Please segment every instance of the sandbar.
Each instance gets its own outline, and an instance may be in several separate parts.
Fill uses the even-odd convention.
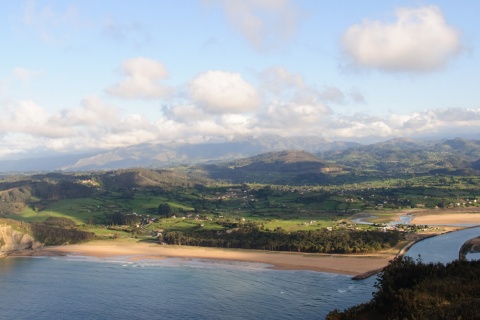
[[[229,249],[183,246],[136,242],[93,241],[87,243],[71,245],[53,246],[45,247],[26,255],[44,256],[75,255],[103,258],[120,257],[131,260],[148,259],[164,259],[169,257],[191,259],[207,259],[265,263],[276,269],[289,270],[308,270],[349,275],[358,275],[387,266],[389,262],[396,256],[392,253],[381,253],[356,255],[303,253],[253,250]]]

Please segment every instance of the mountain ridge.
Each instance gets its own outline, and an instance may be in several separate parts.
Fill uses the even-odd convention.
[[[12,160],[0,160],[0,172],[43,172],[59,171],[64,172],[102,170],[110,170],[130,168],[146,168],[157,169],[183,165],[212,164],[229,162],[271,152],[291,150],[305,151],[325,161],[343,166],[363,168],[367,163],[377,170],[405,170],[399,163],[407,164],[415,161],[426,170],[429,165],[433,168],[463,163],[463,167],[479,167],[475,162],[480,159],[480,140],[458,138],[443,140],[416,140],[400,137],[366,145],[351,142],[337,141],[330,141],[317,137],[304,137],[284,138],[277,136],[263,136],[237,138],[230,141],[203,143],[198,144],[180,143],[157,144],[157,143],[141,144],[104,151],[70,155],[56,154],[46,157]]]

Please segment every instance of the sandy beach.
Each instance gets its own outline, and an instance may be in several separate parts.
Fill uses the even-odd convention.
[[[56,256],[63,255],[76,255],[103,258],[121,257],[128,260],[177,258],[190,259],[206,259],[256,262],[268,264],[277,269],[294,270],[308,270],[344,274],[356,276],[385,267],[395,256],[393,252],[359,255],[294,253],[290,252],[278,252],[255,250],[229,249],[182,246],[174,246],[137,242],[133,240],[117,240],[113,241],[94,241],[82,244],[45,247],[38,250],[20,253],[14,255]],[[469,210],[414,210],[402,212],[397,214],[413,213],[414,218],[410,223],[417,224],[441,224],[445,225],[466,224],[480,224],[480,208],[474,208]]]
[[[207,259],[256,262],[268,264],[277,269],[290,270],[307,270],[352,275],[358,275],[387,266],[389,261],[394,258],[394,254],[348,255],[313,254],[304,253],[276,252],[253,250],[227,249],[181,246],[172,246],[134,242],[117,242],[94,241],[83,244],[46,247],[26,255],[44,256],[61,255],[77,255],[101,258],[121,257],[128,260],[151,259],[163,259],[171,257],[189,259]]]
[[[480,225],[480,212],[464,213],[460,212],[456,213],[448,213],[440,212],[435,214],[429,213],[419,214],[415,214],[414,219],[410,222],[413,224],[420,224],[433,225],[437,224],[446,225],[456,225],[463,224]]]

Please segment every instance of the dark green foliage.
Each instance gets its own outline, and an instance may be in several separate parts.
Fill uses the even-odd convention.
[[[397,232],[386,232],[369,231],[365,232],[359,231],[326,231],[328,230],[285,232],[267,232],[259,230],[255,223],[248,223],[237,228],[225,231],[202,230],[186,233],[175,231],[165,233],[163,241],[169,244],[215,247],[253,249],[321,253],[360,253],[373,252],[385,248],[385,246],[393,246],[400,240],[400,234]]]
[[[36,223],[31,225],[32,234],[35,239],[45,245],[50,245],[73,244],[86,241],[91,240],[95,237],[94,233],[86,232],[73,229],[66,229],[58,227],[54,227],[40,223]]]
[[[480,261],[454,261],[446,265],[438,263],[425,264],[407,257],[395,259],[380,275],[376,286],[378,290],[370,302],[349,309],[342,313],[337,310],[329,314],[327,319],[456,319],[478,319],[480,314]]]
[[[161,203],[158,207],[158,214],[162,216],[166,216],[167,217],[171,215],[172,211],[171,206],[167,203]]]
[[[81,184],[65,180],[61,180],[59,181],[45,181],[33,182],[31,185],[32,191],[32,195],[44,199],[52,200],[69,199],[75,198],[90,197],[92,194],[92,188]]]
[[[140,215],[133,213],[127,214],[119,212],[116,212],[112,214],[106,214],[105,217],[105,224],[110,225],[130,225],[130,226],[138,224],[142,221],[142,217]]]
[[[31,192],[29,187],[16,187],[9,189],[0,192],[0,215],[10,214],[19,212],[25,207],[26,203],[31,196]]]

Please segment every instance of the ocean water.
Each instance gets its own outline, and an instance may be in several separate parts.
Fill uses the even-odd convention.
[[[111,259],[100,259],[76,256],[60,257],[8,258],[0,259],[0,319],[189,319],[324,319],[327,313],[335,309],[341,310],[370,300],[375,289],[376,277],[354,282],[349,276],[309,271],[287,271],[270,269],[268,265],[255,263],[191,259],[175,259],[131,261],[127,257]],[[478,227],[430,238],[415,244],[406,254],[416,259],[419,254],[424,262],[448,262],[458,258],[458,251],[464,242],[480,235],[480,228]]]
[[[330,310],[346,308],[370,300],[374,289],[375,277],[361,281],[353,281],[349,276],[309,271],[294,271],[274,270],[263,264],[193,259],[189,260],[177,259],[130,261],[126,258],[104,259],[69,256],[65,257],[0,258],[0,319],[323,319]]]

